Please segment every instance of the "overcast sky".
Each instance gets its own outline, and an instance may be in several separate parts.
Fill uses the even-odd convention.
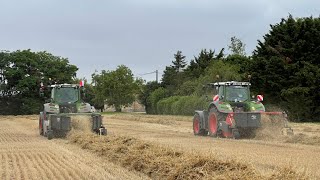
[[[176,51],[181,50],[189,62],[203,48],[220,50],[227,47],[232,36],[240,38],[246,45],[247,54],[251,54],[257,44],[257,40],[269,31],[269,25],[278,23],[282,17],[287,17],[289,13],[296,17],[314,16],[318,17],[320,13],[320,0],[314,0],[85,0],[0,0],[0,50],[30,49],[34,51],[47,51],[57,56],[67,57],[71,63],[76,65],[80,68],[76,76],[89,78],[95,70],[112,70],[121,64],[128,66],[136,76],[157,70],[163,71],[166,65],[170,65]],[[155,80],[155,74],[141,76],[147,80]]]

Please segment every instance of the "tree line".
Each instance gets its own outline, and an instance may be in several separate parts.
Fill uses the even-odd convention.
[[[166,66],[160,83],[154,81],[145,83],[140,79],[135,79],[130,69],[122,64],[116,70],[96,72],[92,75],[91,84],[85,84],[86,92],[85,100],[99,108],[103,109],[104,104],[114,105],[117,111],[120,111],[122,106],[128,105],[137,99],[145,105],[147,113],[154,114],[182,114],[191,115],[195,109],[203,109],[207,106],[203,85],[210,82],[235,80],[236,81],[250,81],[252,85],[252,95],[263,94],[265,98],[265,104],[268,110],[279,108],[287,111],[290,118],[296,121],[320,121],[320,100],[318,91],[320,71],[319,61],[320,55],[320,19],[312,17],[295,18],[290,15],[278,23],[270,26],[269,32],[263,36],[263,40],[259,40],[252,55],[247,55],[245,51],[245,44],[238,38],[232,37],[228,48],[231,53],[226,54],[224,49],[217,50],[204,49],[188,61],[181,51],[177,51],[173,56],[172,64]],[[28,114],[38,112],[44,100],[38,97],[39,82],[53,81],[67,83],[73,83],[77,81],[76,76],[77,67],[70,64],[67,58],[55,56],[47,52],[33,52],[28,50],[11,52],[5,51],[0,52],[0,102],[1,114]]]
[[[245,52],[245,44],[239,39],[233,36],[229,46],[230,54],[224,54],[224,49],[217,51],[204,49],[187,63],[186,58],[180,50],[174,54],[172,64],[166,67],[164,73],[161,84],[150,82],[145,85],[143,92],[140,96],[141,103],[145,104],[147,113],[158,114],[183,114],[190,115],[194,112],[189,109],[204,109],[206,105],[203,95],[205,95],[202,86],[210,82],[231,80],[246,81],[250,81],[252,85],[252,95],[262,94],[265,98],[266,109],[271,111],[276,110],[286,110],[291,120],[298,121],[320,121],[320,99],[318,91],[319,87],[320,66],[320,19],[311,17],[299,18],[295,18],[290,15],[286,18],[283,18],[278,24],[271,25],[268,33],[264,35],[262,40],[258,40],[258,43],[252,55],[248,56]]]

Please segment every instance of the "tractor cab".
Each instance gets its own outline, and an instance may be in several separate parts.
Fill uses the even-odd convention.
[[[208,84],[213,88],[213,100],[212,104],[214,104],[217,108],[223,112],[257,112],[257,111],[261,112],[265,111],[263,104],[258,101],[251,99],[250,90],[250,86],[252,85],[248,82],[241,82],[232,81],[228,82],[220,82],[212,83]]]
[[[91,112],[91,105],[88,103],[83,102],[81,98],[81,94],[82,90],[81,86],[80,86],[76,84],[57,84],[53,85],[50,85],[46,87],[46,92],[50,93],[50,100],[45,104],[44,105],[44,109],[46,112],[53,113],[87,113]],[[45,91],[42,88],[41,92]]]
[[[56,103],[58,104],[73,103],[80,101],[80,90],[79,86],[75,85],[64,84],[60,85],[56,85],[52,87],[51,96],[51,100]]]
[[[214,88],[215,86],[216,92],[216,93],[219,97],[220,101],[237,102],[241,102],[250,101],[250,83],[246,82],[235,82],[231,81],[233,82],[223,82],[213,83]]]

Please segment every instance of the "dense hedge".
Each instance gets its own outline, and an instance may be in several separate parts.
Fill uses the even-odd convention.
[[[162,87],[159,88],[152,92],[149,98],[148,99],[149,103],[150,101],[151,106],[150,111],[149,113],[154,114],[159,114],[159,112],[157,112],[157,103],[162,99],[166,97],[167,97],[167,90]]]
[[[174,96],[166,98],[165,98],[161,100],[157,103],[157,110],[158,114],[177,115],[193,115],[195,110],[202,110],[207,108],[208,104],[204,97],[192,96]]]
[[[158,102],[157,103],[157,112],[160,114],[172,114],[174,113],[172,108],[172,104],[176,102],[180,99],[180,96],[171,96],[173,97],[165,98],[163,99]]]

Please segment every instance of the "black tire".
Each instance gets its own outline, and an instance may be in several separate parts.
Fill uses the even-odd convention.
[[[48,130],[47,135],[47,139],[49,140],[53,139],[54,135],[52,130]]]
[[[39,134],[43,136],[43,120],[40,112],[39,119]]]
[[[208,130],[207,132],[206,130],[201,128],[200,125],[200,123],[201,119],[199,114],[197,113],[195,113],[193,120],[193,129],[194,135],[199,136],[205,136],[208,134]]]
[[[107,129],[106,129],[103,127],[101,131],[101,135],[107,135]]]
[[[232,132],[233,139],[239,139],[240,138],[240,134],[238,130],[237,129],[233,129]]]

